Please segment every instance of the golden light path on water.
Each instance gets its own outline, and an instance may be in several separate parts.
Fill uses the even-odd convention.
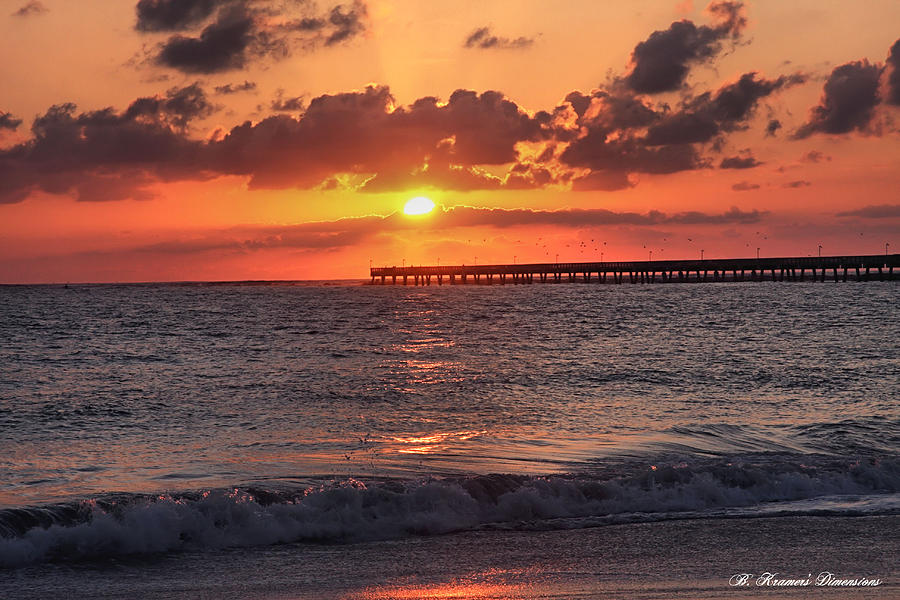
[[[358,595],[349,596],[354,600],[407,600],[453,599],[484,600],[502,598],[525,598],[534,596],[529,584],[516,581],[530,570],[489,569],[489,570],[454,579],[448,582],[428,584],[399,582],[371,588]]]

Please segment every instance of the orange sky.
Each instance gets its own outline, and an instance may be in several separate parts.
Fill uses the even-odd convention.
[[[492,2],[347,1],[341,4],[276,0],[5,1],[0,25],[0,283],[365,278],[371,260],[374,265],[573,260],[700,257],[792,255],[874,253],[900,249],[900,3],[890,0],[855,7],[811,1],[753,2]],[[407,199],[427,195],[439,205],[434,214],[413,218],[398,213]]]

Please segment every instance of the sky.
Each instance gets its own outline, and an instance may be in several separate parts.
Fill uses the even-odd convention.
[[[900,250],[900,3],[890,0],[857,3],[814,1],[521,1],[288,0],[0,0],[0,283],[366,279],[370,265],[508,263],[736,257],[878,254]],[[404,203],[422,195],[438,204],[428,215],[403,215]]]

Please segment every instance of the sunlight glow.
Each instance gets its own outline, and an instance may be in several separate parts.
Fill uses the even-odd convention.
[[[421,215],[429,213],[435,208],[435,203],[431,200],[429,198],[420,196],[413,198],[406,202],[403,209],[404,214],[409,215]]]

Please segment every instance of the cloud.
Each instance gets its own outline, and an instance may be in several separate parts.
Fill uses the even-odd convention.
[[[217,110],[215,106],[209,102],[204,91],[200,86],[198,81],[193,84],[182,88],[173,88],[167,91],[165,96],[158,96],[139,98],[130,105],[123,116],[126,121],[149,117],[151,121],[166,121],[178,128],[185,129],[192,120],[201,119],[211,115]]]
[[[618,171],[628,173],[671,174],[677,172],[702,168],[706,164],[701,158],[696,148],[689,144],[667,145],[655,148],[647,147],[643,141],[635,138],[611,138],[600,132],[590,132],[585,136],[571,143],[560,156],[561,161],[569,166],[587,168],[597,171]]]
[[[828,156],[821,152],[816,150],[812,150],[802,156],[801,159],[805,162],[817,163],[825,161],[831,161],[833,157]]]
[[[319,16],[309,16],[298,19],[288,19],[291,6],[305,3],[280,3],[269,0],[188,0],[184,2],[173,0],[141,0],[138,5],[138,29],[143,32],[187,30],[203,24],[215,13],[215,20],[204,27],[198,35],[175,34],[162,43],[155,58],[156,63],[188,73],[202,73],[207,74],[245,68],[251,61],[265,57],[284,60],[298,47],[308,51],[320,46],[330,47],[352,39],[365,32],[368,14],[365,3],[359,0],[347,5],[337,5]]]
[[[819,104],[810,111],[809,120],[794,133],[794,139],[803,139],[815,133],[838,134],[867,130],[879,100],[878,92],[879,80],[884,69],[881,65],[871,64],[866,60],[863,60],[844,64],[835,68],[824,85],[823,95]]]
[[[900,38],[891,47],[886,63],[890,68],[887,84],[888,84],[887,94],[885,100],[888,104],[900,106]]]
[[[753,190],[760,189],[761,185],[745,181],[741,181],[731,186],[733,191],[749,191]]]
[[[234,128],[211,149],[218,167],[227,173],[251,176],[251,187],[314,187],[336,173],[383,174],[382,179],[398,179],[403,172],[412,178],[429,163],[462,166],[509,164],[518,160],[516,144],[523,141],[537,141],[550,134],[544,124],[549,116],[530,116],[500,93],[488,91],[481,94],[466,90],[456,90],[444,105],[433,97],[421,98],[409,106],[398,106],[386,86],[371,86],[362,91],[320,96],[311,100],[306,111],[297,118],[281,115],[269,117],[255,124],[247,123]]]
[[[760,222],[764,217],[768,215],[768,211],[760,211],[755,209],[750,211],[742,211],[736,207],[732,207],[723,214],[709,214],[700,212],[692,211],[674,214],[663,222],[675,224],[748,224]]]
[[[229,95],[241,92],[254,91],[257,89],[257,83],[245,80],[242,84],[227,84],[220,86],[216,86],[214,89],[217,94],[224,95]]]
[[[617,212],[604,209],[575,209],[551,210],[487,208],[456,206],[445,210],[430,221],[429,226],[437,229],[480,226],[505,227],[541,225],[580,228],[611,225],[625,225],[648,226],[664,224],[691,224],[754,223],[760,221],[767,213],[756,210],[745,212],[733,207],[729,211],[719,214],[710,214],[699,212],[687,212],[671,214],[653,210],[647,213]]]
[[[636,183],[629,179],[628,174],[620,171],[592,171],[587,174],[572,180],[572,191],[614,191],[626,189],[633,187]]]
[[[139,170],[154,180],[202,179],[222,175],[248,176],[250,188],[314,188],[341,172],[374,179],[366,186],[370,189],[421,183],[457,189],[493,189],[505,183],[475,167],[479,165],[504,165],[517,162],[519,142],[536,142],[552,136],[547,113],[531,116],[498,92],[455,91],[445,104],[432,97],[422,98],[408,106],[398,106],[387,87],[371,86],[362,91],[319,96],[299,116],[275,115],[254,123],[248,121],[206,142],[190,138],[191,124],[216,110],[197,83],[183,88],[174,88],[163,95],[137,99],[120,113],[111,108],[78,114],[73,104],[56,105],[34,121],[32,140],[0,152],[0,177],[3,181],[2,202],[20,201],[32,191],[78,194],[78,182],[94,173],[113,174],[121,170]],[[511,173],[506,181],[512,187],[538,186],[551,181],[539,167]]]
[[[305,106],[303,96],[290,97],[286,98],[284,96],[284,90],[279,90],[276,99],[273,100],[270,105],[273,110],[280,112],[299,112],[304,110]]]
[[[316,40],[327,46],[332,46],[349,40],[364,33],[367,29],[368,10],[365,3],[360,0],[356,0],[348,6],[340,5],[335,6],[329,11],[318,16],[306,16],[302,18],[291,20],[281,25],[273,27],[274,32],[289,32],[298,33],[304,36],[314,35]]]
[[[497,36],[492,33],[489,27],[481,27],[474,30],[466,39],[462,45],[466,48],[495,49],[522,49],[532,46],[534,42],[534,38],[521,37],[511,38]]]
[[[668,174],[674,172],[704,168],[709,163],[702,158],[693,143],[698,140],[696,131],[690,131],[688,135],[673,134],[678,127],[671,127],[675,121],[665,107],[655,108],[625,89],[617,87],[610,91],[600,90],[588,95],[575,91],[566,96],[566,103],[555,110],[553,120],[557,139],[569,142],[558,158],[561,163],[570,167],[585,168],[606,174],[580,178],[579,187],[602,183],[609,185],[617,181],[624,186],[623,174],[636,173]],[[666,132],[658,128],[668,120],[670,127]]]
[[[770,119],[766,127],[766,137],[774,137],[778,130],[782,128],[782,125],[780,121],[776,119]]]
[[[836,213],[836,216],[843,217],[858,217],[875,219],[888,218],[900,218],[900,204],[891,205],[889,204],[872,205],[853,210]]]
[[[0,111],[0,130],[4,129],[11,130],[16,130],[23,120],[15,118],[12,114],[8,112]]]
[[[507,189],[538,189],[553,184],[564,183],[571,177],[568,172],[562,173],[558,173],[551,169],[539,164],[529,163],[516,163],[510,170],[503,182],[503,187]],[[538,157],[538,162],[541,162],[540,157]]]
[[[724,85],[714,93],[706,92],[683,102],[680,110],[662,116],[659,121],[647,130],[646,144],[652,146],[668,144],[677,144],[707,142],[723,132],[729,132],[744,128],[747,120],[752,117],[759,100],[779,90],[805,82],[805,76],[798,73],[771,80],[759,77],[756,72],[743,74],[736,82]]]
[[[764,164],[748,153],[746,156],[736,156],[723,158],[723,159],[720,163],[720,168],[725,169],[746,169],[753,168],[762,164]]]
[[[651,94],[677,90],[684,84],[691,65],[709,62],[722,50],[722,41],[728,38],[735,40],[739,38],[746,25],[742,2],[725,1],[711,3],[707,10],[713,18],[715,24],[697,26],[689,20],[674,21],[667,30],[657,30],[634,48],[631,58],[631,70],[623,80],[634,92]]]
[[[339,5],[334,7],[330,12],[328,17],[328,21],[331,25],[332,29],[325,40],[325,46],[331,46],[346,41],[364,32],[366,28],[365,21],[367,17],[367,12],[366,5],[361,2],[355,2],[352,6],[345,8]]]
[[[784,188],[798,188],[811,186],[812,184],[811,182],[803,180],[794,181],[783,183],[782,186]]]
[[[232,0],[139,0],[136,6],[137,20],[136,29],[143,32],[172,31],[183,30],[201,23],[213,14],[219,6],[229,3]]]
[[[189,73],[201,73],[208,74],[243,67],[247,60],[247,50],[254,41],[254,18],[242,10],[235,9],[222,14],[217,21],[203,29],[199,37],[190,37],[178,35],[172,37],[164,43],[157,58],[159,64],[177,69]]]
[[[40,15],[50,11],[40,0],[30,0],[11,14],[12,16],[19,17],[27,17]]]
[[[172,89],[164,96],[138,98],[120,113],[111,108],[77,114],[75,105],[70,103],[53,106],[33,121],[32,128],[33,139],[0,151],[0,203],[19,202],[36,190],[54,194],[71,194],[80,200],[106,200],[147,197],[149,185],[158,181],[208,178],[202,163],[204,144],[187,138],[185,132],[191,120],[208,115],[212,109],[199,87],[195,85]]]
[[[578,116],[577,124],[594,129],[600,129],[607,131],[644,128],[658,121],[661,116],[651,105],[623,90],[595,90],[589,96],[575,90],[566,96],[565,101],[569,103]]]

